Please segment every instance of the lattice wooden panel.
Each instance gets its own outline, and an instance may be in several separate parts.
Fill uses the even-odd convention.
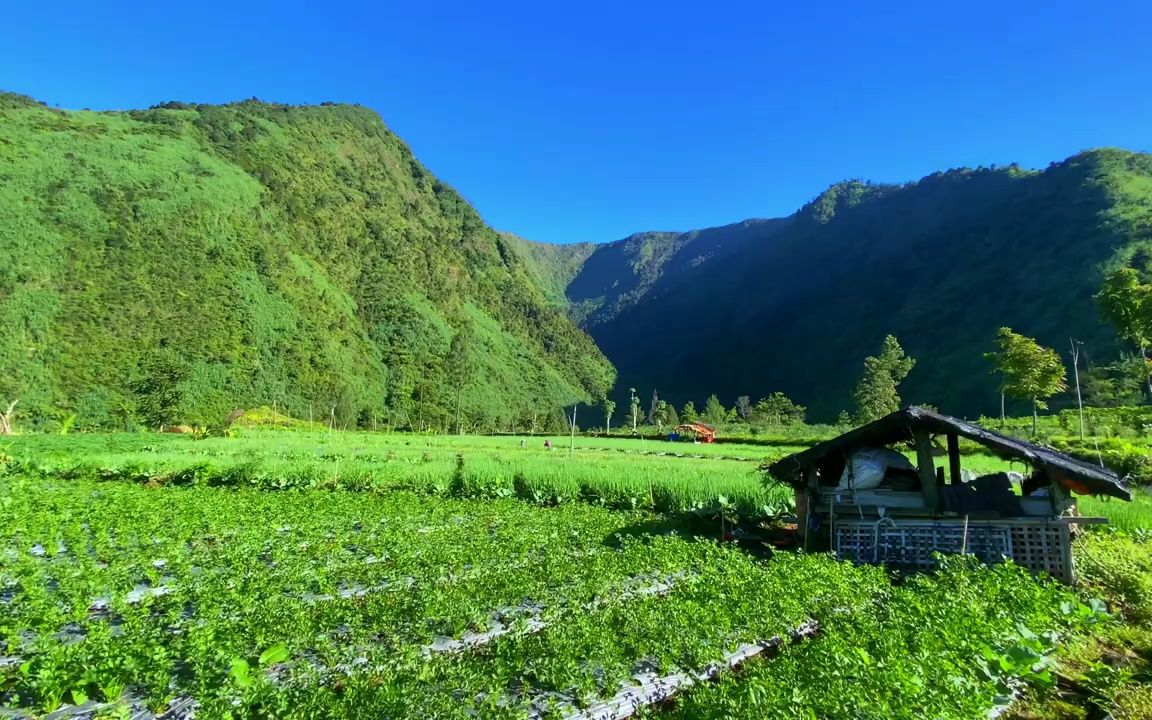
[[[1072,580],[1072,567],[1070,549],[1070,534],[1067,525],[1017,525],[1010,528],[1013,547],[1013,558],[1016,563],[1034,572],[1044,572],[1068,582]]]
[[[995,562],[1012,553],[1011,539],[1008,528],[1001,526],[973,525],[968,528],[966,541],[962,524],[904,520],[894,524],[888,521],[878,524],[874,522],[842,522],[837,525],[837,552],[843,557],[859,562],[881,562],[924,568],[936,566],[931,554],[936,552],[959,553],[963,549],[986,562]]]

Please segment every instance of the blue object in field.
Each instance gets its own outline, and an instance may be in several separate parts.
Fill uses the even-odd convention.
[[[668,436],[668,442],[675,442],[680,440],[679,434],[675,432],[671,432]]]

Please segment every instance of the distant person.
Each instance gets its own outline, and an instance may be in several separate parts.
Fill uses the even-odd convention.
[[[552,446],[550,440],[546,439],[544,442],[544,446],[546,450],[551,450]]]
[[[522,439],[520,441],[520,447],[523,448],[525,447],[525,441],[526,440]]]

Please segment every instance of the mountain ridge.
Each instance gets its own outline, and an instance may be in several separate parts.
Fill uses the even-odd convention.
[[[999,394],[982,358],[1000,325],[1009,325],[1061,350],[1070,332],[1086,343],[1088,357],[1107,360],[1121,347],[1099,317],[1092,296],[1099,284],[1101,267],[1133,262],[1147,271],[1152,247],[1152,155],[1100,147],[1032,171],[1018,165],[941,171],[911,182],[890,185],[851,179],[831,186],[764,233],[754,227],[716,256],[687,272],[666,272],[666,266],[636,270],[634,250],[618,258],[613,269],[596,268],[593,277],[634,274],[639,291],[624,303],[602,302],[591,314],[579,304],[587,299],[579,270],[566,288],[571,311],[618,369],[622,386],[655,389],[668,400],[700,402],[714,391],[730,406],[738,395],[759,396],[782,390],[810,408],[817,419],[830,419],[851,405],[851,390],[865,357],[878,349],[884,334],[895,333],[920,362],[904,384],[905,400],[933,403],[955,414],[974,415],[998,411]],[[609,259],[612,253],[600,250],[587,257]],[[619,250],[628,239],[606,244]],[[716,229],[694,231],[701,237]]]

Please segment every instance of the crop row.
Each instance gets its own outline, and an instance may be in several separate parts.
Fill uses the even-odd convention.
[[[2,465],[11,473],[62,479],[122,480],[148,484],[197,485],[267,489],[327,489],[358,491],[406,490],[445,497],[514,498],[546,506],[581,501],[611,508],[679,512],[729,505],[748,516],[786,511],[792,501],[788,493],[775,486],[765,487],[754,463],[734,460],[690,460],[667,456],[633,456],[587,450],[571,456],[566,452],[507,448],[456,452],[450,447],[415,448],[403,445],[375,448],[342,445],[343,439],[324,444],[278,446],[271,444],[284,435],[265,432],[257,439],[214,439],[215,446],[181,437],[152,436],[157,446],[143,444],[138,436],[100,438],[104,448],[92,453],[62,452],[53,439],[25,438],[7,450],[8,458]]]

